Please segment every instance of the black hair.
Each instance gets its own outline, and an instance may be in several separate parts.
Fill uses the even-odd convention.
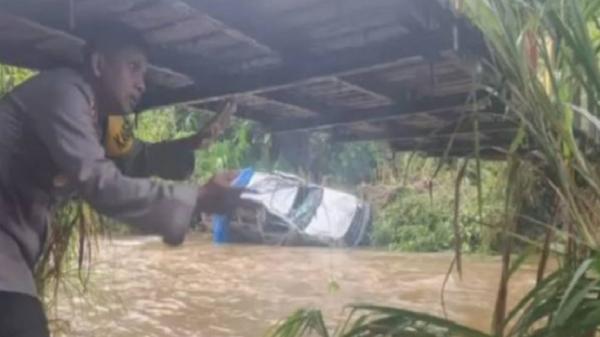
[[[83,58],[85,63],[89,62],[92,53],[97,52],[112,52],[120,50],[124,48],[134,47],[146,52],[148,51],[148,44],[141,33],[133,28],[120,22],[109,22],[105,21],[91,24],[81,30],[80,35],[85,39],[86,43],[83,49]]]

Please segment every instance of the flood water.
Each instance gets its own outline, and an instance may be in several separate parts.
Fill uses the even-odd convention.
[[[111,243],[103,243],[97,256],[89,294],[84,299],[74,294],[69,295],[70,304],[63,300],[60,307],[61,316],[70,319],[72,336],[165,336],[262,337],[269,326],[301,307],[322,308],[328,322],[335,323],[347,303],[364,302],[401,307],[441,315],[440,289],[452,258],[451,254],[411,254],[382,251],[234,245],[215,246],[205,237],[191,237],[182,247],[168,248],[157,240],[146,238],[113,239]],[[449,318],[485,331],[489,330],[490,320],[499,279],[499,257],[467,257],[465,261],[465,273],[462,281],[452,277],[448,283],[445,296]],[[511,303],[533,286],[535,277],[535,267],[526,265],[512,280],[510,285]],[[338,285],[337,289],[331,288],[332,280]]]

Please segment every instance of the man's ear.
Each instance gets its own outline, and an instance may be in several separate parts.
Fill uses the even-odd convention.
[[[91,56],[91,66],[93,74],[96,77],[100,77],[102,74],[104,67],[105,60],[103,56],[103,55],[100,54],[96,52],[94,52]]]

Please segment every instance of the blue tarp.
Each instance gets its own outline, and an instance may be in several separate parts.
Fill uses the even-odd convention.
[[[213,215],[213,243],[225,243],[229,241],[229,224],[231,220],[229,215]],[[232,186],[235,187],[241,188],[245,187],[249,184],[251,179],[254,174],[254,169],[250,167],[241,170],[236,179],[232,182]]]

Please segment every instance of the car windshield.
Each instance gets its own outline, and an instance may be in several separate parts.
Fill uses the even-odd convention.
[[[292,222],[301,229],[306,228],[314,216],[316,211],[322,200],[323,193],[323,189],[324,188],[312,185],[303,185],[305,186],[300,186],[292,207],[288,216]]]

